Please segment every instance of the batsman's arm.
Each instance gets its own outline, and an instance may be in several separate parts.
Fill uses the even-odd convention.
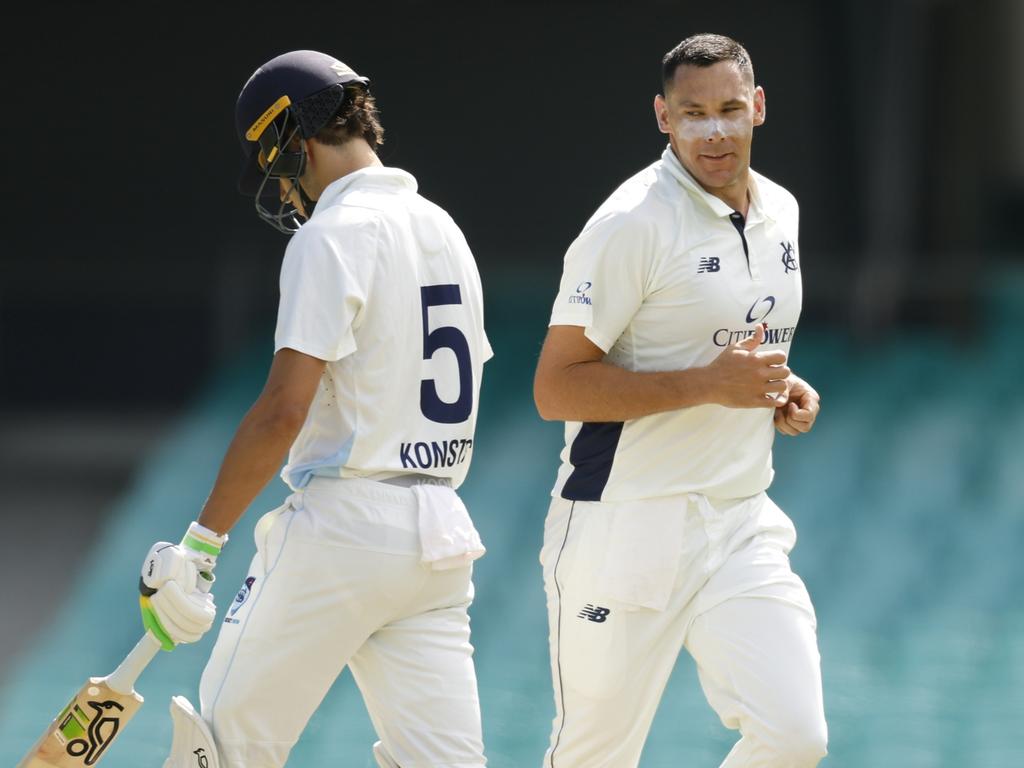
[[[212,573],[228,532],[275,473],[289,447],[302,427],[325,366],[324,361],[284,347],[275,354],[263,391],[241,422],[223,460],[213,489],[197,521],[193,522],[180,545],[162,541],[153,545],[143,562],[140,583],[140,608],[143,624],[169,651],[181,643],[197,642],[211,627],[216,613],[212,597],[208,592],[213,580]]]
[[[263,390],[240,424],[227,450],[213,488],[199,517],[199,523],[218,533],[228,533],[249,505],[277,472],[289,448],[303,425],[325,367],[324,361],[289,348],[282,348],[275,355]]]

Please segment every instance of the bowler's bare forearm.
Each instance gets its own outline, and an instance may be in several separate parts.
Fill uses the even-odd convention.
[[[550,420],[597,422],[617,422],[710,402],[708,378],[704,368],[659,372],[633,372],[603,361],[586,361],[557,367],[539,368],[535,382],[535,402],[542,418]]]
[[[550,327],[542,349],[534,380],[535,403],[542,418],[550,420],[605,422],[625,421],[657,413],[708,404],[737,408],[775,407],[777,397],[787,389],[786,379],[790,374],[784,352],[757,350],[765,337],[765,329],[759,325],[752,336],[725,348],[709,365],[671,371],[651,372],[630,371],[606,362],[604,351],[587,338],[582,327],[554,325]]]

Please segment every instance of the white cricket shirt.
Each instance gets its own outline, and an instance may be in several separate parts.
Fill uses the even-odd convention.
[[[704,191],[667,147],[658,161],[623,183],[596,211],[566,253],[560,288],[549,324],[583,326],[587,337],[606,352],[606,361],[632,371],[682,370],[708,364],[728,345],[751,335],[758,323],[768,323],[768,337],[761,349],[789,351],[801,308],[802,295],[798,249],[798,206],[792,194],[752,170],[751,203],[746,220],[722,201]],[[774,434],[772,409],[733,409],[715,405],[703,405],[617,423],[566,422],[562,462],[553,493],[568,499],[619,501],[695,492],[714,498],[743,498],[767,489],[773,477],[771,450]]]
[[[304,425],[292,446],[282,477],[293,490],[304,487],[313,475],[381,478],[410,472],[451,479],[455,488],[464,480],[471,458],[483,363],[493,355],[484,331],[482,290],[476,263],[462,233],[448,214],[418,194],[416,180],[397,168],[371,167],[350,173],[326,187],[310,218],[291,238],[282,265],[275,351],[287,347],[328,362]]]

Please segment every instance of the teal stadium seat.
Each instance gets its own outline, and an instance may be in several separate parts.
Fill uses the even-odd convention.
[[[823,764],[846,768],[1001,768],[1024,765],[1024,559],[1019,552],[1024,538],[1024,345],[1021,340],[1024,275],[999,275],[993,281],[982,324],[971,340],[952,340],[939,329],[903,331],[869,349],[833,331],[807,330],[797,340],[792,365],[823,392],[822,421],[808,437],[777,440],[774,497],[796,522],[800,540],[791,557],[816,601],[832,752]],[[562,438],[561,424],[541,422],[532,406],[531,381],[548,305],[523,307],[521,296],[488,295],[489,328],[497,356],[486,368],[475,462],[463,492],[489,551],[476,567],[477,598],[471,612],[488,753],[493,768],[539,766],[554,709],[549,679],[546,616],[538,555],[549,491]],[[73,583],[48,628],[13,666],[0,699],[0,764],[13,765],[86,674],[107,672],[133,643],[139,624],[134,605],[136,560],[155,536],[172,537],[203,500],[232,431],[261,386],[268,360],[265,338],[219,372],[111,514],[101,538],[106,551],[88,557],[87,578]],[[646,768],[717,766],[735,737],[718,723],[700,693],[692,663],[684,653],[667,690],[641,764]],[[170,743],[169,698],[182,692],[195,700],[200,671],[214,638],[158,657],[138,683],[148,702],[105,759],[105,768],[159,766]],[[371,766],[372,729],[347,672],[332,691],[293,754],[293,765]],[[237,529],[219,567],[216,591],[221,606],[228,604],[252,554],[251,531],[259,512],[274,507],[286,494],[275,482]],[[529,328],[511,321],[524,316],[538,318]]]

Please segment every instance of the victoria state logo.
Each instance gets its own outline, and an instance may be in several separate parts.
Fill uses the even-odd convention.
[[[783,250],[781,260],[786,274],[792,271],[797,271],[798,267],[796,257],[794,253],[796,247],[789,241],[779,243]]]
[[[329,66],[339,77],[345,77],[351,75],[355,75],[355,72],[350,68],[339,61],[336,61]]]
[[[233,604],[225,618],[225,623],[238,623],[238,620],[233,618],[238,611],[247,600],[251,593],[252,587],[255,581],[255,577],[249,575],[245,580],[242,586],[234,599]]]
[[[571,295],[568,300],[568,304],[578,304],[591,305],[592,301],[590,297],[585,294],[592,287],[592,283],[589,281],[584,281],[579,284],[576,289],[575,294]]]

